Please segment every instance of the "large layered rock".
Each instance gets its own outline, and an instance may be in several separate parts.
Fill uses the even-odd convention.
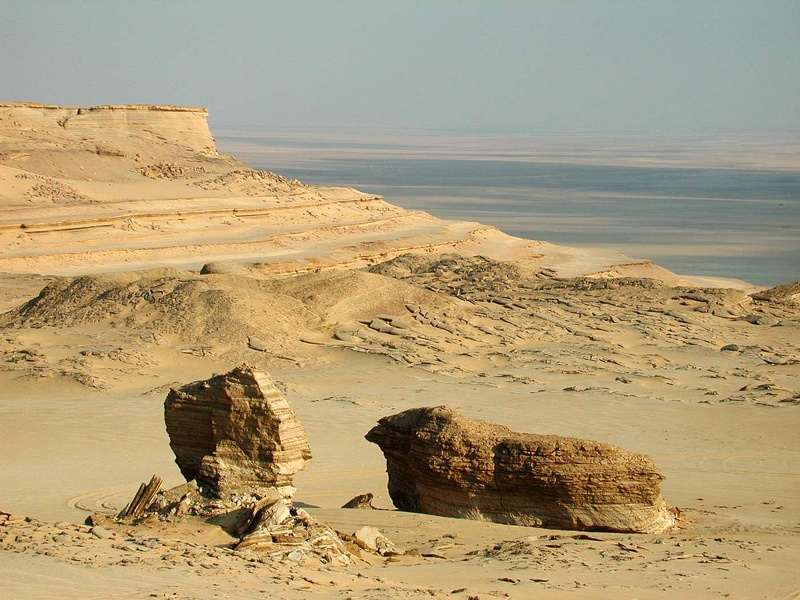
[[[235,494],[258,495],[265,497],[290,497],[294,491],[292,484],[293,476],[305,467],[311,456],[306,434],[292,409],[267,374],[244,365],[226,374],[195,382],[170,391],[165,401],[165,420],[171,446],[182,474],[188,480],[195,479],[207,493],[224,498]]]
[[[593,441],[558,436],[517,433],[503,426],[466,417],[447,407],[411,409],[383,419],[367,434],[366,439],[379,445],[387,460],[388,488],[393,502],[398,509],[445,516],[481,519],[502,523],[557,528],[652,533],[664,531],[675,523],[673,514],[661,495],[660,486],[663,477],[649,457]]]

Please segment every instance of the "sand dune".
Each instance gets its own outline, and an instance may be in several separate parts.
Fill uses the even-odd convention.
[[[217,153],[202,110],[173,107],[63,108],[29,104],[2,104],[0,110],[0,385],[2,457],[0,598],[156,597],[237,598],[519,598],[572,596],[590,598],[789,598],[797,595],[800,450],[796,443],[800,397],[800,311],[795,284],[762,291],[743,283],[682,278],[648,261],[514,238],[477,223],[447,222],[351,189],[315,187],[257,170]],[[651,456],[665,477],[662,495],[683,514],[678,528],[656,535],[557,531],[391,511],[383,455],[363,437],[379,418],[414,407],[442,405],[522,431],[596,439]],[[197,519],[92,528],[82,523],[90,513],[114,515],[130,500],[139,482],[158,472],[169,486],[182,483],[164,431],[163,402],[170,386],[207,378],[244,362],[269,371],[306,427],[314,459],[296,478],[295,502],[345,535],[371,524],[411,554],[389,558],[367,553],[348,567],[272,558],[228,549],[231,538],[220,526]],[[368,491],[382,510],[340,510],[348,499]]]

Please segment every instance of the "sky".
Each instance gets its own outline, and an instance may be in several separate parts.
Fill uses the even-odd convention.
[[[800,1],[675,0],[605,1],[553,0],[425,0],[252,1],[186,0],[0,0],[0,101],[30,101],[73,106],[135,103],[174,104],[209,107],[211,127],[407,129],[419,131],[628,133],[800,133]]]

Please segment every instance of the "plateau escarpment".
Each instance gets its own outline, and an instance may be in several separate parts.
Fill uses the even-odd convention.
[[[89,107],[63,107],[32,103],[0,103],[0,164],[46,177],[90,181],[94,180],[113,181],[124,179],[137,179],[138,171],[147,165],[181,160],[183,169],[219,168],[226,163],[230,169],[237,162],[218,154],[215,142],[207,126],[207,109],[191,107],[139,105],[112,105]]]
[[[168,266],[198,269],[206,262],[260,263],[273,274],[342,266],[361,266],[403,251],[460,248],[465,252],[486,251],[505,254],[512,248],[530,256],[539,255],[533,244],[474,223],[445,222],[420,211],[406,211],[355,189],[312,187],[267,171],[256,171],[218,151],[207,124],[205,109],[168,106],[108,106],[69,108],[28,103],[0,103],[0,272],[70,275]]]
[[[385,202],[382,198],[352,189],[310,186],[267,171],[257,171],[218,151],[206,121],[206,109],[170,106],[120,105],[77,108],[28,103],[1,103],[0,118],[0,272],[72,275],[166,267],[198,269],[207,262],[256,263],[266,272],[281,274],[331,268],[368,266],[405,252],[481,254],[497,259],[533,260],[566,275],[606,272],[626,259],[617,253],[589,252],[516,238],[477,223],[441,220],[421,211],[409,211]],[[678,279],[673,273],[645,265],[656,278]]]

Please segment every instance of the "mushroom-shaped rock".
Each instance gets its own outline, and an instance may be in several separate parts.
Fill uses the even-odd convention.
[[[170,391],[165,401],[165,420],[171,446],[182,474],[189,481],[194,479],[210,495],[225,498],[237,493],[270,497],[291,497],[293,475],[305,468],[311,456],[306,433],[288,403],[267,374],[244,365],[226,374],[191,383]]]
[[[482,519],[500,523],[568,529],[653,533],[661,532],[676,524],[673,512],[661,496],[660,487],[663,477],[649,457],[593,441],[550,435],[518,433],[500,425],[466,417],[447,407],[411,409],[383,419],[365,437],[380,447],[387,460],[388,490],[394,504],[398,509],[443,516]]]

